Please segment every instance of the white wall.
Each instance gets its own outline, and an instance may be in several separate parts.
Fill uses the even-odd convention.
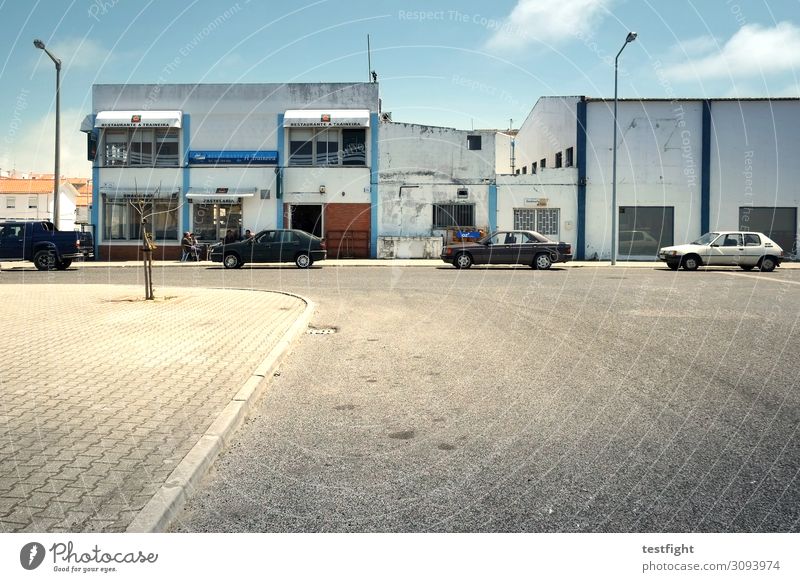
[[[713,101],[711,105],[712,127],[710,180],[711,192],[710,229],[739,229],[739,207],[757,206],[800,206],[800,101]]]
[[[527,167],[527,172],[531,173],[531,163],[536,162],[538,166],[541,158],[547,158],[547,168],[553,168],[555,164],[555,154],[573,146],[576,153],[577,121],[577,107],[580,97],[572,96],[562,97],[541,97],[536,103],[521,127],[515,139],[515,148],[516,168]]]
[[[698,101],[620,101],[618,107],[617,206],[674,206],[674,239],[677,244],[700,236],[702,124],[702,103]],[[587,119],[586,258],[592,258],[596,253],[599,259],[609,259],[611,254],[611,225],[613,101],[590,100],[587,104]]]
[[[370,203],[370,169],[361,167],[342,167],[338,168],[326,167],[290,167],[283,170],[283,184],[284,202],[289,203],[295,202],[332,203]],[[319,194],[320,186],[325,186],[325,194]]]
[[[514,208],[558,208],[560,220],[558,240],[577,246],[577,170],[573,168],[559,169],[547,170],[543,173],[534,175],[506,175],[497,177],[497,230],[514,229]]]
[[[511,168],[511,153],[512,149],[511,145],[514,140],[514,136],[499,132],[495,134],[495,174],[508,174],[512,173]]]

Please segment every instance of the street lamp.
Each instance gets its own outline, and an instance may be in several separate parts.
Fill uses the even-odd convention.
[[[637,32],[629,32],[623,45],[615,57],[614,101],[613,118],[613,151],[612,174],[612,243],[611,266],[616,265],[617,249],[617,214],[616,187],[617,157],[617,120],[618,74],[618,59],[626,46],[637,38]]]
[[[59,223],[59,196],[58,194],[60,182],[60,74],[62,62],[47,49],[43,41],[36,39],[33,42],[35,47],[44,51],[55,64],[56,72],[56,105],[55,128],[55,157],[54,180],[54,193],[53,222],[57,230]]]

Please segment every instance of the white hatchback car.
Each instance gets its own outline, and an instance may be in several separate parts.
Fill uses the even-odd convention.
[[[784,257],[783,249],[777,244],[762,233],[735,231],[719,231],[705,234],[692,243],[661,248],[658,254],[659,259],[666,262],[670,269],[675,270],[682,266],[685,270],[695,270],[701,266],[737,266],[747,271],[757,268],[762,271],[770,272],[781,263]]]

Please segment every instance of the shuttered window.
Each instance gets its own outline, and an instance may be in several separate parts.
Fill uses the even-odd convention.
[[[475,227],[475,204],[433,204],[433,228],[464,227]]]

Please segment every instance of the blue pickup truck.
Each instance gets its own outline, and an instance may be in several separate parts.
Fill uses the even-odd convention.
[[[8,221],[0,223],[0,261],[32,261],[39,270],[66,270],[75,258],[94,258],[92,233],[72,231],[58,231],[50,221]]]

